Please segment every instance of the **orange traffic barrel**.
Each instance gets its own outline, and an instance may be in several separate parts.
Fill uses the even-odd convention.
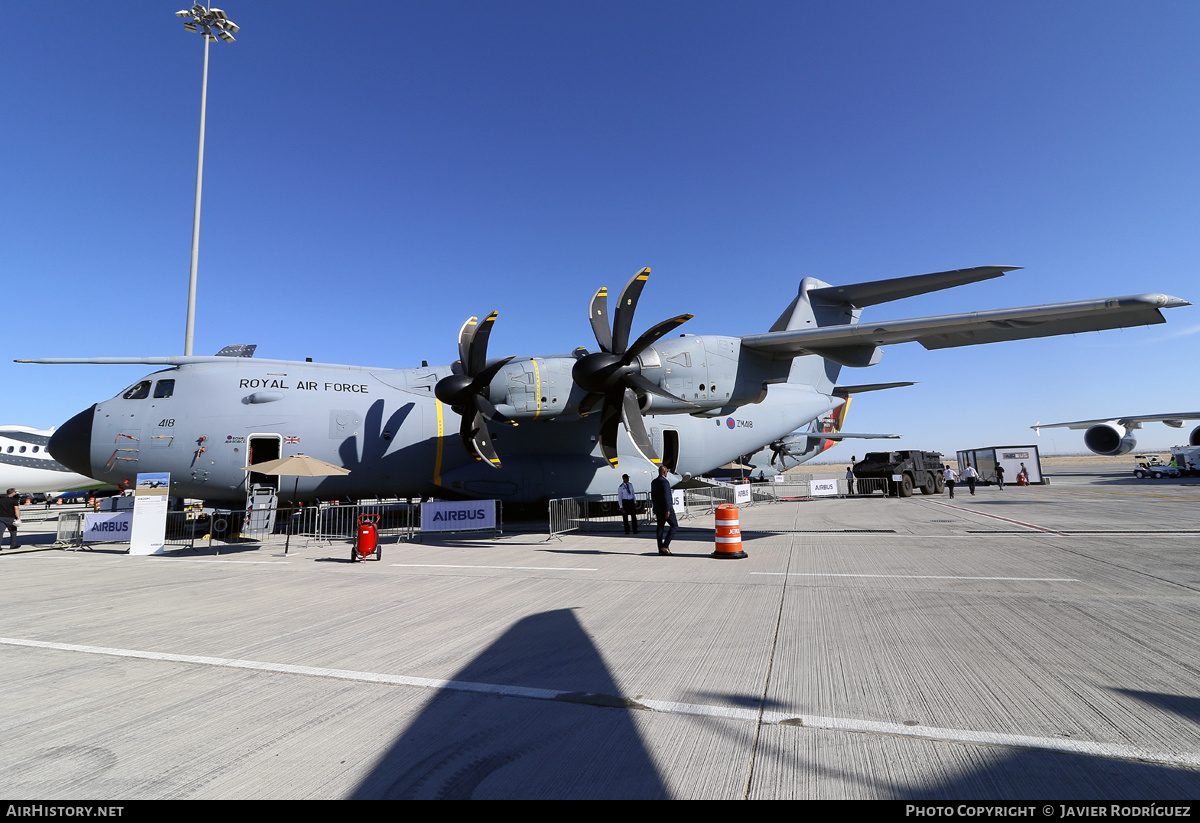
[[[722,559],[738,559],[747,557],[746,553],[742,550],[739,511],[738,507],[732,504],[722,504],[716,508],[715,550],[711,557]]]

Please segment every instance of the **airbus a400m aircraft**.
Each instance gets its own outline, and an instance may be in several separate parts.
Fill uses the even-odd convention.
[[[467,322],[459,336],[459,361],[449,366],[394,369],[250,358],[225,350],[217,356],[21,360],[35,363],[142,364],[166,367],[74,417],[58,430],[49,444],[55,459],[82,474],[128,488],[138,472],[170,472],[174,494],[210,500],[245,500],[248,465],[302,452],[351,469],[349,476],[299,479],[298,498],[376,496],[495,497],[514,502],[612,491],[625,471],[644,489],[661,461],[677,478],[700,474],[767,445],[839,407],[853,388],[837,386],[840,368],[875,365],[884,345],[915,341],[931,349],[1161,323],[1160,309],[1190,304],[1174,297],[1152,294],[864,324],[858,323],[862,308],[1000,276],[1016,267],[992,266],[837,286],[804,277],[797,294],[768,332],[739,336],[666,336],[692,316],[668,318],[632,339],[634,311],[650,270],[639,271],[622,289],[610,323],[605,288],[596,293],[588,310],[598,349],[557,356],[488,358],[488,341],[497,315]],[[250,472],[249,482],[270,480]]]

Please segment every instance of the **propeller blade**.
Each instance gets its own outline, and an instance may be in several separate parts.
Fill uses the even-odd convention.
[[[672,394],[638,373],[627,375],[626,380],[630,387],[645,393],[653,394],[689,405],[696,405]]]
[[[486,363],[488,342],[492,328],[498,316],[498,312],[494,311],[477,325],[474,337],[469,346],[468,360],[464,360],[464,365],[467,369],[466,373],[473,376],[480,373]]]
[[[472,414],[468,410],[464,410],[460,417],[460,439],[465,450],[471,455],[477,459],[479,459],[474,447],[473,438]]]
[[[603,352],[612,352],[612,338],[609,326],[607,308],[607,288],[602,286],[593,297],[589,307],[589,318],[596,340]]]
[[[621,291],[617,306],[614,315],[612,337],[612,348],[608,350],[617,354],[624,354],[627,347],[635,309],[650,272],[650,268],[644,268],[632,277]]]
[[[617,439],[618,426],[621,419],[621,408],[618,402],[614,402],[616,398],[605,397],[602,408],[600,430],[600,440],[603,455],[611,467],[616,468],[618,464]]]
[[[506,423],[517,427],[517,422],[499,412],[489,399],[483,396],[479,396],[476,401],[479,412],[487,419],[495,422]]]
[[[478,326],[478,318],[472,315],[464,324],[460,330],[458,345],[459,353],[459,358],[464,374],[471,375],[470,364],[470,359],[471,345],[476,333]]]
[[[497,453],[494,448],[483,414],[477,411],[474,416],[471,434],[471,451],[487,464],[497,468],[501,468],[501,463]],[[465,414],[463,418],[465,424],[468,418]]]
[[[480,391],[489,385],[499,371],[516,356],[510,356],[497,361],[477,373],[468,372],[475,375],[471,384],[472,388],[476,391]]]
[[[578,413],[581,417],[586,417],[592,412],[597,402],[601,401],[605,395],[598,393],[588,393],[579,404]]]
[[[628,366],[640,353],[662,337],[694,317],[692,314],[683,314],[661,322],[648,330],[639,337],[634,344],[625,351],[622,358],[622,363]]]
[[[658,466],[661,462],[655,451],[644,424],[639,407],[636,394],[632,389],[626,388],[622,400],[622,418],[626,429],[634,445],[643,456],[654,465]]]

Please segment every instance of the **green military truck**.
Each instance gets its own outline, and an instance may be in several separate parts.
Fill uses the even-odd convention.
[[[919,488],[923,494],[942,494],[945,489],[945,482],[942,474],[943,466],[941,453],[928,451],[908,450],[902,451],[868,453],[863,460],[853,465],[853,473],[858,481],[857,485],[860,494],[869,494],[878,489],[891,496],[911,497],[915,489]],[[898,481],[892,479],[898,475],[902,478]]]

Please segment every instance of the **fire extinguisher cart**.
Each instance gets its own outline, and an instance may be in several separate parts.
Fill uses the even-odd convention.
[[[380,518],[380,514],[359,514],[358,519],[358,525],[355,543],[351,550],[351,555],[350,559],[352,563],[372,557],[377,561],[381,560],[381,546],[379,542],[377,524]]]

